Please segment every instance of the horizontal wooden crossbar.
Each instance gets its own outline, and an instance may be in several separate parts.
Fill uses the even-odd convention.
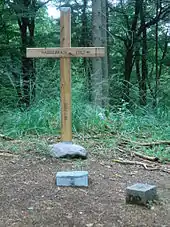
[[[63,47],[59,48],[27,48],[26,55],[29,58],[56,58],[73,57],[103,57],[105,54],[105,48],[103,47]]]

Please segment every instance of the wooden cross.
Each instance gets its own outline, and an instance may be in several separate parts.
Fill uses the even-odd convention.
[[[105,51],[104,47],[71,47],[71,9],[68,7],[64,7],[60,9],[60,48],[27,48],[26,56],[29,58],[60,58],[60,71],[61,81],[60,85],[61,103],[61,138],[62,142],[72,142],[72,127],[71,104],[71,66],[70,57],[102,57],[105,55]]]

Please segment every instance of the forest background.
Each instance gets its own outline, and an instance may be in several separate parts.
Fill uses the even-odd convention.
[[[98,0],[69,0],[65,1],[57,0],[40,2],[36,0],[0,0],[0,107],[0,133],[7,136],[16,137],[50,135],[60,135],[60,73],[59,60],[49,59],[26,59],[26,47],[60,47],[60,19],[49,16],[49,4],[59,10],[60,7],[71,7],[72,13],[72,46],[76,47],[91,46],[105,46],[107,55],[102,59],[72,59],[72,100],[73,130],[74,134],[101,134],[110,133],[113,137],[118,135],[135,140],[166,140],[170,138],[170,40],[170,5],[168,0]],[[158,153],[158,155],[170,158],[170,151],[161,146],[155,150],[147,150],[147,153]]]

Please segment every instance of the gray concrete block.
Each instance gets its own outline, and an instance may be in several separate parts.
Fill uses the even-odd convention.
[[[131,186],[127,187],[126,192],[126,202],[129,203],[142,205],[146,205],[149,201],[152,201],[156,199],[157,197],[157,190],[155,185],[151,185],[147,184],[138,183]]]
[[[68,171],[64,172],[58,172],[56,175],[56,185],[59,186],[70,186],[74,187],[76,186],[80,187],[84,186],[87,187],[88,185],[88,172],[86,171]]]

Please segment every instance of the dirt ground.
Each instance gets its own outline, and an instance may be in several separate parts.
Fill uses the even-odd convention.
[[[167,173],[163,173],[158,171],[148,171],[139,166],[133,166],[123,165],[106,160],[102,160],[92,156],[83,161],[72,160],[58,160],[46,157],[33,156],[31,157],[16,156],[12,157],[6,157],[0,156],[0,227],[22,227],[26,226],[49,227],[63,227],[118,227],[141,227],[145,226],[150,227],[166,227],[170,226],[170,177]],[[127,186],[139,182],[148,183],[157,185],[160,199],[160,204],[153,204],[151,209],[144,207],[133,205],[129,205],[125,203],[125,190]],[[57,171],[66,170],[81,170],[79,169],[88,170],[90,180],[88,188],[60,188],[55,185],[55,176]]]

